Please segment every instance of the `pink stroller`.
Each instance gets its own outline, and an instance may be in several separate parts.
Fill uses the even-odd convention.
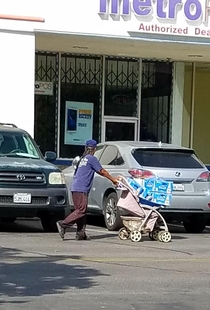
[[[135,190],[132,188],[124,177],[121,177],[121,181],[118,182],[118,189],[122,191],[121,196],[118,201],[117,206],[121,209],[129,213],[129,216],[121,216],[121,218],[124,226],[120,229],[118,234],[119,238],[123,240],[130,239],[134,242],[139,242],[141,239],[143,234],[149,233],[150,240],[155,240],[163,242],[171,242],[171,235],[169,231],[168,232],[168,227],[163,217],[158,211],[160,208],[160,206],[151,206],[139,203],[139,198],[136,194]]]

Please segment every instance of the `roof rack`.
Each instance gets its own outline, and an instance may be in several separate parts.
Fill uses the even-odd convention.
[[[4,126],[8,126],[16,128],[18,128],[15,124],[9,123],[0,123],[0,125]]]

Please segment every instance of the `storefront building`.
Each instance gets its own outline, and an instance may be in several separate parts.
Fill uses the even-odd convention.
[[[46,1],[3,0],[0,17],[1,61],[0,79],[1,83],[1,122],[14,123],[28,131],[35,138],[43,153],[48,150],[56,151],[58,158],[72,158],[82,152],[85,140],[93,138],[98,141],[115,140],[144,140],[168,142],[193,147],[205,163],[210,163],[210,150],[208,132],[208,122],[210,90],[209,85],[210,76],[209,11],[208,3],[201,0],[143,0],[74,0]]]

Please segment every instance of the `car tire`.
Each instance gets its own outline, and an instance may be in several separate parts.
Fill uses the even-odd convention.
[[[183,220],[183,225],[185,229],[188,233],[202,233],[205,228],[206,224],[206,222],[205,218],[201,217],[199,218],[198,216],[194,216],[189,219],[184,221]]]
[[[16,217],[2,217],[1,220],[1,222],[8,223],[12,223],[16,221]]]
[[[64,219],[64,211],[63,213],[53,214],[46,214],[40,217],[42,226],[46,233],[47,232],[56,232],[57,230],[56,222]]]
[[[105,199],[104,204],[104,216],[105,224],[107,228],[109,231],[113,231],[117,230],[122,227],[122,222],[120,216],[119,208],[117,206],[117,202],[118,200],[117,195],[115,192],[111,192]]]

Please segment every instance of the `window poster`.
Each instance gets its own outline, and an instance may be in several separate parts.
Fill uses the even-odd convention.
[[[65,144],[74,145],[85,145],[86,140],[92,139],[93,121],[93,103],[86,102],[82,102],[66,101],[65,118],[65,133],[64,142]]]

